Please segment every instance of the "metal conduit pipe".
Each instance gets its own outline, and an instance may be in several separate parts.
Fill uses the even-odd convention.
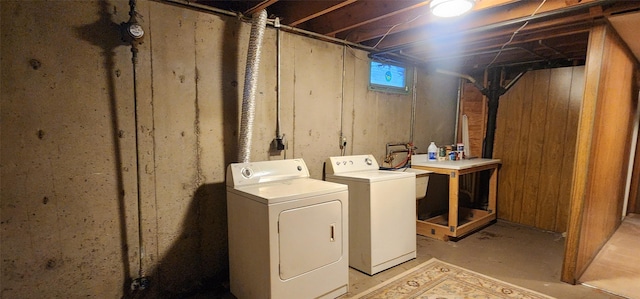
[[[502,52],[518,50],[524,51],[530,54],[539,58],[543,58],[542,62],[543,61],[549,61],[549,60],[538,54],[528,49],[518,46],[502,48],[495,49],[476,52],[471,52],[463,54],[451,55],[452,56],[443,55],[432,57],[426,59],[428,61],[438,61],[449,60],[472,56]],[[414,61],[419,62],[425,62],[425,59],[417,56],[413,54],[406,53],[404,50],[400,50],[399,53],[400,54],[392,53],[385,54],[385,57],[392,55],[393,56],[402,55],[403,58],[409,58]],[[370,56],[375,58],[377,56],[372,54]],[[541,61],[540,59],[535,61]]]
[[[132,54],[131,60],[132,64],[133,88],[134,127],[135,147],[135,161],[136,183],[138,243],[138,277],[132,280],[130,286],[131,291],[143,290],[147,288],[150,282],[149,278],[145,276],[144,265],[144,257],[145,251],[143,239],[142,212],[142,200],[141,183],[142,179],[141,170],[142,166],[140,148],[139,128],[138,85],[137,75],[138,53],[139,51],[138,46],[142,41],[144,34],[144,30],[137,20],[136,0],[129,0],[129,20],[120,24],[121,36],[122,41],[127,43],[131,46],[130,50]]]
[[[169,2],[180,5],[185,6],[187,6],[195,8],[206,11],[213,12],[236,17],[238,16],[238,13],[237,13],[230,11],[220,9],[210,6],[202,4],[197,3],[192,1],[184,0],[165,0],[161,2]]]
[[[254,14],[252,24],[250,36],[249,46],[247,54],[247,62],[245,72],[245,78],[243,94],[241,123],[240,126],[238,161],[242,163],[250,162],[251,142],[255,116],[255,95],[257,87],[257,83],[262,42],[266,25],[267,15],[266,9]]]
[[[276,29],[276,48],[277,54],[276,61],[277,59],[276,66],[277,85],[276,92],[276,104],[277,114],[276,127],[275,150],[277,151],[286,150],[286,145],[284,139],[284,135],[281,131],[281,34],[279,18],[275,18],[274,26]],[[286,159],[286,152],[285,157]]]
[[[464,82],[463,78],[459,78],[458,81],[456,100],[456,109],[454,137],[454,140],[457,144],[458,140],[458,136],[460,117],[460,113],[462,89]],[[463,147],[466,149],[469,145],[467,144]]]
[[[342,72],[341,95],[340,118],[340,140],[339,147],[341,150],[341,154],[342,156],[346,155],[346,137],[344,133],[344,105],[345,87],[346,67],[345,68],[346,62],[346,46],[343,45],[342,62]]]
[[[413,69],[413,81],[412,92],[413,90],[412,97],[411,113],[410,120],[410,133],[409,142],[410,144],[414,144],[414,132],[415,120],[417,101],[417,69],[415,66]]]
[[[277,35],[276,36],[277,44],[276,49],[277,47],[277,61],[276,65],[277,71],[277,88],[276,92],[277,112],[276,136],[277,139],[282,139],[281,128],[280,126],[281,122],[281,36],[279,20],[280,19],[276,18],[275,26]]]
[[[429,57],[429,60],[436,61],[453,59],[466,57],[487,54],[491,54],[496,53],[501,51],[503,52],[517,50],[522,50],[521,48],[517,47],[506,47],[508,48],[504,48],[500,49],[500,48],[489,50],[480,51],[464,53],[465,54],[447,55],[445,54],[437,56]],[[404,51],[400,51],[404,55],[408,55],[410,54],[405,54]]]
[[[371,52],[375,50],[375,48],[356,43],[351,42],[328,36],[314,32],[302,29],[281,24],[279,24],[280,28],[281,28],[287,31],[309,36],[343,45],[347,45],[351,47],[366,51]],[[195,8],[206,11],[242,18],[242,14],[225,10],[220,9],[186,0],[166,0],[162,2],[169,2],[181,5]],[[267,19],[267,25],[275,27],[275,19]]]
[[[502,94],[506,93],[510,88],[514,86],[517,81],[525,74],[525,72],[521,72],[509,82],[504,88],[504,92],[502,92]]]
[[[471,83],[481,92],[486,95],[485,92],[486,92],[486,88],[477,82],[477,80],[471,76],[466,74],[456,73],[458,72],[449,71],[441,69],[437,69],[436,72],[465,79],[469,81]]]

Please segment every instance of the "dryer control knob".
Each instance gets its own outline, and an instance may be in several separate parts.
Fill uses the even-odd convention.
[[[249,168],[243,168],[241,171],[242,176],[245,178],[249,178],[253,175],[253,171]]]
[[[372,165],[372,160],[371,159],[367,157],[366,159],[365,157],[365,163],[368,165]]]

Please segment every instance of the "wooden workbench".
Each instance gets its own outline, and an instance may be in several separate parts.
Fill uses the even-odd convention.
[[[496,207],[496,200],[498,169],[501,162],[499,159],[476,159],[453,161],[426,161],[420,157],[416,157],[417,159],[412,158],[412,168],[427,170],[435,173],[449,176],[449,208],[448,213],[424,220],[417,219],[416,226],[416,230],[418,234],[425,236],[443,240],[447,240],[451,237],[460,237],[489,223],[497,218]],[[459,180],[461,175],[469,174],[478,172],[490,169],[490,176],[488,184],[488,205],[486,210],[459,207]]]

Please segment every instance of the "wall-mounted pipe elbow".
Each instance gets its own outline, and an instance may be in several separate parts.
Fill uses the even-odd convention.
[[[479,83],[478,83],[476,79],[469,75],[459,73],[440,69],[437,69],[436,72],[465,79],[467,80],[475,86],[479,90],[485,95],[486,95],[487,89]]]

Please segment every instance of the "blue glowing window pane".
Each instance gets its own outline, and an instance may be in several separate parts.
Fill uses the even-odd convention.
[[[405,88],[406,84],[406,68],[402,66],[382,63],[381,62],[371,61],[370,80],[370,84],[392,87],[399,88]]]

